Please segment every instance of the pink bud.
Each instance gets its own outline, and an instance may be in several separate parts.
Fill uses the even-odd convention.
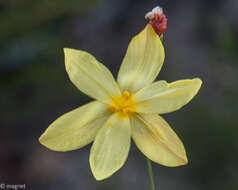
[[[158,6],[156,7],[151,11],[149,12],[145,15],[145,18],[149,20],[149,22],[152,26],[155,32],[160,36],[167,30],[167,19],[161,7]]]

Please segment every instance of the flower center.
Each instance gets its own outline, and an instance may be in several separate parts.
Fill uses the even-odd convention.
[[[118,114],[118,116],[123,117],[130,116],[134,111],[135,113],[136,105],[136,104],[133,98],[133,94],[131,94],[127,91],[124,91],[122,96],[117,97],[113,96],[112,97],[113,103],[109,105],[109,109],[110,111]]]

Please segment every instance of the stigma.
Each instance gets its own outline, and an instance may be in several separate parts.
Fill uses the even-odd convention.
[[[108,107],[111,112],[115,113],[120,117],[128,117],[134,113],[136,109],[136,103],[133,98],[133,94],[127,91],[124,91],[122,95],[117,97],[113,96],[111,96],[112,98],[112,102]]]

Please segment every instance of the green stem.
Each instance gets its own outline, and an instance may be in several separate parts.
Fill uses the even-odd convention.
[[[149,158],[145,158],[147,159],[147,166],[150,182],[150,190],[155,190],[155,186],[153,174],[152,169],[151,160]]]

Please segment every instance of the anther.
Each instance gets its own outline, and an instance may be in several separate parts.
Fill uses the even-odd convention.
[[[116,106],[112,104],[109,105],[109,110],[113,112],[116,112],[117,110]]]
[[[108,122],[108,124],[107,122],[108,126],[112,127],[110,126],[112,126],[112,122]]]
[[[122,114],[126,116],[127,115],[128,115],[134,111],[130,108],[125,108],[123,109],[122,110]]]
[[[129,99],[131,95],[130,94],[128,91],[124,91],[123,93],[123,97],[127,100]]]

